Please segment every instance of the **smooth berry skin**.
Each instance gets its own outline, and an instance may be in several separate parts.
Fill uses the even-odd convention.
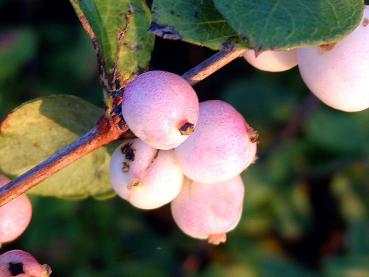
[[[274,72],[280,72],[288,70],[296,66],[297,64],[297,59],[296,50],[288,50],[284,51],[270,50],[264,51],[256,55],[254,50],[247,50],[244,56],[248,63],[249,63],[256,68],[263,71]]]
[[[110,164],[110,178],[114,191],[122,198],[126,200],[136,207],[142,209],[153,209],[158,208],[170,202],[177,196],[181,189],[184,177],[173,150],[157,150],[144,143],[138,139],[126,141],[113,152]],[[127,147],[129,144],[133,154],[128,155],[123,153]]]
[[[200,103],[200,116],[194,133],[183,143],[175,149],[179,162],[185,175],[189,178],[196,181],[204,183],[211,183],[224,181],[236,176],[248,167],[256,158],[256,133],[247,123],[241,114],[229,104],[225,102],[217,100],[211,100]]]
[[[14,276],[21,277],[48,277],[52,271],[48,265],[42,265],[30,254],[24,251],[20,250],[12,250],[0,255],[0,277],[10,277]]]
[[[226,241],[226,233],[234,229],[237,225],[242,215],[244,192],[244,185],[240,176],[236,176],[230,180],[222,182],[210,184],[199,183],[188,179],[184,182],[182,189],[179,195],[172,201],[171,206],[172,215],[175,222],[184,233],[194,238],[201,239],[207,239],[209,243],[218,244]]]
[[[332,45],[302,48],[297,50],[298,62],[300,73],[305,83],[314,95],[327,105],[335,109],[350,112],[360,111],[369,108],[369,84],[368,80],[369,72],[369,6],[365,6],[364,15],[360,23],[353,32],[337,43]]]
[[[11,242],[17,238],[25,231],[29,224],[31,220],[32,214],[32,205],[28,197],[24,194],[14,199],[8,203],[0,207],[0,242],[3,243]],[[0,175],[0,186],[7,184],[10,180],[5,177]]]
[[[157,149],[166,150],[172,149],[176,147],[184,141],[188,137],[197,121],[199,112],[199,107],[198,98],[195,92],[189,83],[180,76],[169,72],[161,71],[149,71],[140,75],[127,86],[123,94],[122,113],[124,118],[131,131],[139,138],[147,144]],[[188,125],[192,126],[182,132],[181,128]]]

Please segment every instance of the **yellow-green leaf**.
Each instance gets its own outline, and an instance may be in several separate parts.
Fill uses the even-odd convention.
[[[12,178],[20,175],[38,164],[77,139],[94,126],[96,120],[103,114],[102,110],[78,97],[62,95],[39,98],[25,103],[16,109],[5,118],[0,126],[0,172]],[[108,176],[110,153],[107,147],[103,147],[87,155],[49,178],[31,190],[29,193],[46,196],[53,196],[61,198],[78,199],[90,196],[97,198],[105,198],[113,195]]]

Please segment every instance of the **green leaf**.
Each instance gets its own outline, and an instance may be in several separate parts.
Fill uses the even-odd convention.
[[[208,47],[212,49],[220,49],[229,47],[235,44],[243,44],[241,39],[229,25],[220,13],[216,9],[211,0],[204,0],[200,1],[196,0],[154,0],[152,5],[153,17],[153,22],[150,28],[150,31],[161,37],[169,39],[181,39],[187,42]]]
[[[312,141],[328,149],[341,152],[350,151],[358,151],[366,148],[369,137],[366,129],[360,124],[358,115],[345,113],[324,108],[324,109],[319,110],[312,115],[304,126],[307,137]]]
[[[369,210],[367,204],[369,189],[365,184],[365,177],[357,176],[356,172],[362,172],[366,177],[367,173],[367,169],[359,167],[356,165],[351,166],[353,167],[343,170],[341,170],[335,174],[331,182],[331,188],[332,192],[337,199],[339,203],[339,208],[343,218],[346,223],[350,223],[352,227],[355,226],[356,222],[361,221],[366,218],[368,218],[368,214]]]
[[[102,110],[78,97],[63,95],[35,99],[20,106],[7,116],[0,126],[0,172],[10,177],[18,176],[76,140],[94,126],[96,120],[103,114]],[[100,148],[72,164],[49,178],[30,191],[29,193],[46,196],[53,196],[61,198],[78,199],[90,196],[97,198],[109,197],[113,195],[108,177],[110,154],[108,148]]]
[[[250,122],[251,122],[260,129],[261,127],[265,129],[270,129],[271,122],[285,122],[289,119],[296,108],[297,98],[294,88],[289,88],[285,81],[281,85],[281,76],[273,74],[264,75],[266,74],[257,72],[250,78],[242,77],[231,82],[227,82],[221,90],[222,99],[231,104]]]
[[[279,258],[281,257],[276,257],[269,255],[264,258],[260,267],[262,272],[261,276],[290,276],[309,277],[318,276],[318,274],[315,274],[307,269],[299,266],[299,265],[290,260]]]
[[[283,238],[290,240],[295,240],[302,237],[307,231],[311,225],[311,211],[308,196],[306,193],[307,187],[302,184],[297,183],[293,184],[290,190],[285,192],[277,191],[274,196],[272,205],[273,205],[274,216],[274,220],[273,225]]]
[[[21,29],[2,33],[0,36],[0,83],[9,78],[15,75],[16,72],[30,60],[33,56],[36,50],[37,42],[36,38],[32,31],[25,29]]]
[[[352,255],[342,258],[331,258],[327,260],[323,267],[322,272],[322,276],[331,277],[339,277],[356,276],[361,277],[369,276],[369,262],[368,264],[369,256],[367,255]]]
[[[349,246],[349,254],[352,255],[369,255],[369,222],[362,221],[358,221],[349,225],[349,240],[348,238]],[[368,269],[369,271],[369,266]]]
[[[242,232],[252,236],[259,236],[268,233],[273,227],[273,209],[272,205],[274,194],[273,188],[271,186],[272,183],[268,175],[264,173],[260,166],[260,162],[247,169],[242,175],[246,187],[247,201],[244,201],[244,215],[239,223],[238,230],[242,231]]]
[[[137,75],[136,74],[146,68],[149,63],[154,42],[154,36],[147,32],[151,19],[150,11],[144,1],[140,0],[70,0],[78,16],[92,39],[98,55],[98,62],[103,65],[107,76],[103,76],[112,84],[117,78],[123,86]]]
[[[260,50],[278,48],[278,49],[300,47],[308,45],[316,45],[332,43],[340,39],[354,29],[358,25],[363,13],[363,0],[281,0],[277,1],[265,0],[213,0],[216,7],[238,34],[246,40],[250,48]]]

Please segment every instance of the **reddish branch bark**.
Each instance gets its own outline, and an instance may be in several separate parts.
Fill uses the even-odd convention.
[[[126,125],[121,128],[117,125],[113,125],[108,119],[102,118],[94,128],[76,141],[55,154],[20,176],[16,178],[6,185],[0,188],[0,206],[8,202],[27,191],[50,176],[91,152],[117,139],[129,129]]]
[[[0,188],[0,207],[20,195],[24,193],[50,176],[95,150],[116,140],[130,133],[127,126],[117,121],[117,118],[108,118],[104,116],[99,121],[95,127],[79,139],[28,171],[10,182],[4,186]],[[193,85],[209,76],[216,71],[240,56],[245,50],[238,49],[230,51],[220,51],[194,68],[182,75],[189,83]]]

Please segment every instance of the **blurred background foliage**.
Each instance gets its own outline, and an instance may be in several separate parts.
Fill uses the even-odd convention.
[[[31,225],[20,239],[3,247],[2,251],[18,248],[31,252],[41,261],[51,265],[56,276],[245,276],[369,276],[369,110],[358,113],[345,113],[332,110],[320,104],[304,85],[296,68],[286,73],[267,73],[254,70],[244,60],[239,59],[196,86],[200,99],[222,99],[234,105],[260,133],[259,160],[244,173],[246,192],[243,217],[237,229],[229,234],[227,244],[215,246],[186,237],[174,224],[168,206],[149,212],[139,211],[117,198],[106,201],[86,200],[77,202],[33,197],[34,213]],[[24,0],[0,0],[0,117],[4,116],[22,102],[41,96],[53,94],[74,94],[102,107],[102,95],[97,78],[96,61],[93,48],[68,1]],[[157,39],[150,69],[161,69],[181,74],[213,53],[207,49],[180,42]]]

